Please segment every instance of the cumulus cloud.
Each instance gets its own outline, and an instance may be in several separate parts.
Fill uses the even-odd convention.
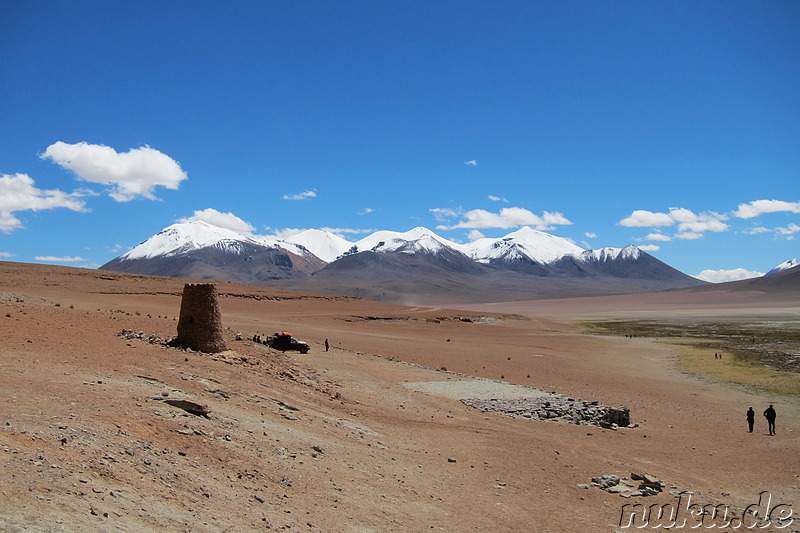
[[[634,210],[631,215],[620,221],[617,224],[628,227],[646,227],[669,226],[673,225],[675,221],[670,215],[663,213],[657,213],[644,210]]]
[[[651,251],[656,251],[660,250],[661,246],[654,244],[645,244],[647,245],[636,246],[640,249],[644,251],[650,252]]]
[[[159,186],[174,190],[178,189],[181,181],[187,179],[187,175],[176,161],[159,151],[146,146],[119,153],[111,147],[83,142],[70,144],[59,141],[49,146],[40,157],[51,160],[62,167],[71,170],[81,179],[88,182],[110,186],[109,196],[119,202],[126,202],[140,197],[155,200],[154,189]]]
[[[15,257],[16,255],[16,254],[8,252],[0,252],[0,257],[7,258]]]
[[[317,197],[315,190],[308,190],[300,193],[292,194],[287,194],[282,197],[285,200],[305,200]]]
[[[726,270],[704,270],[695,276],[696,278],[713,283],[720,283],[758,277],[763,276],[763,273],[755,271],[749,271],[742,268],[736,268],[738,269]]]
[[[736,217],[745,219],[752,218],[768,213],[781,212],[785,212],[800,213],[800,202],[791,202],[776,200],[757,200],[743,204],[739,204],[737,210],[733,213]]]
[[[68,257],[70,256],[65,257],[47,256],[36,256],[35,259],[39,261],[64,263],[67,262],[81,262],[86,261],[86,259],[78,256],[74,257]]]
[[[375,211],[375,209],[371,208],[365,208],[357,214],[361,215],[365,215],[371,213]]]
[[[597,234],[593,232],[586,232],[585,235],[585,237],[592,239],[597,237]]]
[[[80,199],[83,193],[68,193],[58,190],[43,190],[36,187],[33,179],[26,174],[17,173],[13,175],[0,174],[0,232],[9,233],[15,230],[24,227],[21,221],[16,217],[15,213],[23,210],[39,211],[62,207],[78,212],[88,212],[84,201]]]
[[[478,230],[474,229],[472,230],[466,234],[467,237],[470,241],[474,241],[485,237],[485,235]]]
[[[437,229],[449,230],[462,228],[467,229],[499,228],[504,229],[526,226],[531,226],[541,230],[551,230],[556,225],[568,225],[573,224],[563,214],[544,211],[541,216],[537,215],[526,209],[517,207],[502,208],[498,213],[494,213],[480,209],[468,211],[460,215],[464,220],[452,225],[439,225]],[[432,210],[436,214],[443,214],[445,210]]]
[[[636,210],[628,217],[619,221],[617,224],[628,227],[651,227],[672,226],[677,224],[679,233],[675,238],[689,239],[702,237],[702,233],[709,231],[714,232],[726,231],[730,226],[724,222],[728,216],[714,212],[705,212],[697,214],[688,209],[674,207],[669,209],[669,213],[662,213],[643,210]],[[664,240],[663,238],[657,240]]]
[[[708,212],[696,214],[688,209],[682,208],[671,208],[669,214],[673,219],[679,223],[678,228],[680,232],[693,232],[700,233],[708,231],[715,232],[721,232],[728,229],[730,226],[722,221],[727,220],[727,216],[713,212]]]
[[[477,166],[478,164],[476,160],[468,160],[470,161],[465,161],[465,164],[469,166]]]
[[[208,208],[200,211],[194,211],[193,216],[179,219],[179,222],[184,222],[203,221],[218,227],[229,229],[241,233],[252,233],[256,228],[242,219],[230,212],[224,213],[218,211],[212,208]]]
[[[658,241],[667,242],[672,240],[672,238],[668,236],[661,233],[651,233],[645,236],[644,240]]]

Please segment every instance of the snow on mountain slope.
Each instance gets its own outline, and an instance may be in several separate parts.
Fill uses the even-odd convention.
[[[775,267],[769,271],[764,275],[774,274],[800,265],[800,259],[796,258],[785,261]]]
[[[596,250],[587,250],[575,255],[581,260],[593,262],[600,262],[629,259],[632,260],[638,259],[641,255],[641,250],[637,247],[633,245],[629,245],[623,248],[606,247]]]
[[[143,259],[161,256],[166,257],[177,255],[196,249],[216,246],[236,254],[242,249],[237,243],[247,242],[256,243],[254,239],[231,230],[214,226],[202,221],[192,221],[194,222],[178,223],[169,226],[123,255],[120,259]]]
[[[317,257],[326,262],[330,263],[343,254],[353,246],[353,243],[337,235],[326,231],[315,229],[309,229],[287,237],[281,242],[301,246]]]
[[[384,253],[389,252],[414,253],[436,253],[446,247],[460,252],[464,251],[462,246],[439,236],[427,228],[418,227],[404,233],[389,231],[378,231],[354,243],[351,249],[358,252],[371,251]]]
[[[524,227],[499,239],[487,238],[479,239],[469,244],[464,246],[468,255],[478,262],[487,263],[493,260],[509,262],[517,260],[530,260],[544,264],[552,262],[565,255],[579,255],[585,250],[566,239],[526,227]]]

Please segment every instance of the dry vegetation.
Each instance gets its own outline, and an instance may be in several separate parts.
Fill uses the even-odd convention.
[[[599,334],[656,339],[682,346],[681,365],[684,370],[746,386],[755,386],[771,392],[798,397],[800,393],[800,323],[795,321],[773,320],[746,322],[739,321],[719,322],[697,322],[640,320],[636,321],[608,321],[583,323],[588,331]],[[719,360],[713,355],[718,353],[722,356]]]

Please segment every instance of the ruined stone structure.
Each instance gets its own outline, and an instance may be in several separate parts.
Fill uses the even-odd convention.
[[[218,303],[218,294],[214,284],[185,284],[181,304],[180,315],[177,327],[177,338],[173,341],[173,345],[209,353],[216,353],[226,350],[220,311]]]
[[[509,415],[539,420],[552,420],[578,424],[593,425],[604,427],[625,427],[631,424],[629,407],[612,407],[603,405],[596,401],[586,401],[570,398],[566,398],[558,394],[551,394],[545,397],[506,399],[461,399],[462,403],[485,412],[501,412]]]

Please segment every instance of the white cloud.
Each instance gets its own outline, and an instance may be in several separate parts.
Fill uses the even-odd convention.
[[[369,214],[375,211],[375,209],[371,208],[365,208],[357,214],[362,215],[364,215]]]
[[[287,194],[282,197],[285,200],[306,200],[311,198],[315,198],[317,195],[315,190],[308,190],[303,192],[295,194]]]
[[[448,220],[454,218],[460,217],[463,212],[461,207],[455,209],[451,208],[437,208],[429,209],[429,212],[433,213],[433,214],[437,221],[443,222]]]
[[[774,231],[764,227],[754,227],[754,228],[747,230],[742,231],[743,234],[749,235],[753,235],[765,233],[769,233]]]
[[[336,234],[366,234],[373,233],[378,230],[372,229],[367,229],[345,228],[340,228],[322,227],[321,230]]]
[[[269,236],[279,239],[284,239],[307,230],[309,228],[286,228],[282,229],[275,229],[274,233]],[[265,229],[269,230],[272,228],[267,228]]]
[[[34,258],[38,261],[55,262],[63,263],[64,262],[79,262],[86,261],[86,259],[81,257],[68,257],[70,256],[65,257],[47,256],[37,256]]]
[[[348,234],[364,234],[375,233],[375,229],[340,228],[326,227],[320,227],[319,230],[335,234],[341,236]],[[263,229],[273,232],[268,236],[278,239],[284,239],[307,230],[308,228],[284,228],[282,229],[267,227]]]
[[[8,252],[0,252],[0,257],[8,258],[15,257],[16,255],[16,254]]]
[[[201,211],[194,211],[193,216],[179,219],[179,222],[203,221],[218,227],[229,229],[241,233],[252,233],[256,228],[230,212],[224,213],[218,211],[212,208],[208,208]]]
[[[634,210],[630,216],[618,222],[619,225],[630,227],[645,227],[668,226],[673,225],[675,221],[670,215],[663,213],[656,213],[644,210]]]
[[[672,240],[672,238],[668,236],[661,233],[651,233],[645,236],[644,240],[658,241],[667,242]]]
[[[494,195],[490,195],[489,194],[488,199],[492,201],[497,202],[509,203],[509,200],[503,197],[499,197]]]
[[[658,245],[654,244],[645,244],[647,245],[636,246],[640,249],[644,251],[650,252],[651,251],[657,251],[661,249],[662,248]]]
[[[474,241],[485,237],[485,235],[479,231],[475,229],[474,229],[469,232],[469,233],[465,234],[470,241]]]
[[[592,239],[597,237],[597,234],[593,232],[586,232],[585,235],[585,237]]]
[[[688,209],[682,208],[670,208],[670,216],[679,223],[678,228],[680,232],[695,232],[699,233],[707,231],[720,232],[727,230],[730,227],[722,221],[728,218],[724,215],[713,212],[706,212],[698,215]]]
[[[755,271],[749,271],[742,268],[736,268],[738,269],[726,270],[704,270],[695,276],[696,278],[713,283],[720,283],[758,277],[763,276],[763,273]]]
[[[745,204],[739,204],[738,209],[733,213],[736,217],[748,219],[756,217],[766,213],[785,212],[800,213],[800,202],[789,202],[777,200],[756,200]]]
[[[783,235],[791,235],[800,232],[800,226],[796,224],[792,223],[785,227],[776,228],[777,232]]]
[[[34,180],[26,174],[17,173],[13,175],[0,174],[0,231],[8,233],[24,227],[21,221],[15,216],[15,212],[27,210],[38,211],[62,207],[78,212],[88,212],[84,201],[79,199],[82,193],[68,193],[58,190],[42,190],[35,187]]]
[[[713,212],[705,212],[697,215],[689,209],[672,207],[668,213],[660,213],[643,210],[636,210],[628,217],[618,222],[619,225],[630,227],[650,227],[671,226],[678,222],[678,231],[683,234],[694,233],[700,233],[708,231],[719,232],[729,230],[729,225],[723,222],[728,216]]]
[[[140,197],[155,200],[154,189],[159,186],[174,190],[178,189],[181,181],[187,179],[187,175],[176,161],[159,151],[148,146],[132,149],[124,153],[119,153],[113,148],[101,145],[95,145],[84,142],[69,144],[59,141],[49,146],[40,157],[44,159],[50,159],[61,167],[71,170],[81,179],[85,181],[110,186],[109,196],[119,202],[126,202]]]
[[[497,214],[481,209],[476,209],[462,214],[464,220],[453,225],[445,225],[437,226],[437,229],[449,230],[462,228],[466,229],[489,228],[498,228],[505,229],[524,226],[532,226],[541,230],[553,229],[554,225],[569,225],[573,223],[560,213],[552,213],[545,211],[539,216],[526,209],[518,207],[502,208]]]
[[[477,166],[478,164],[476,160],[468,160],[470,161],[465,161],[465,164],[469,166]]]

